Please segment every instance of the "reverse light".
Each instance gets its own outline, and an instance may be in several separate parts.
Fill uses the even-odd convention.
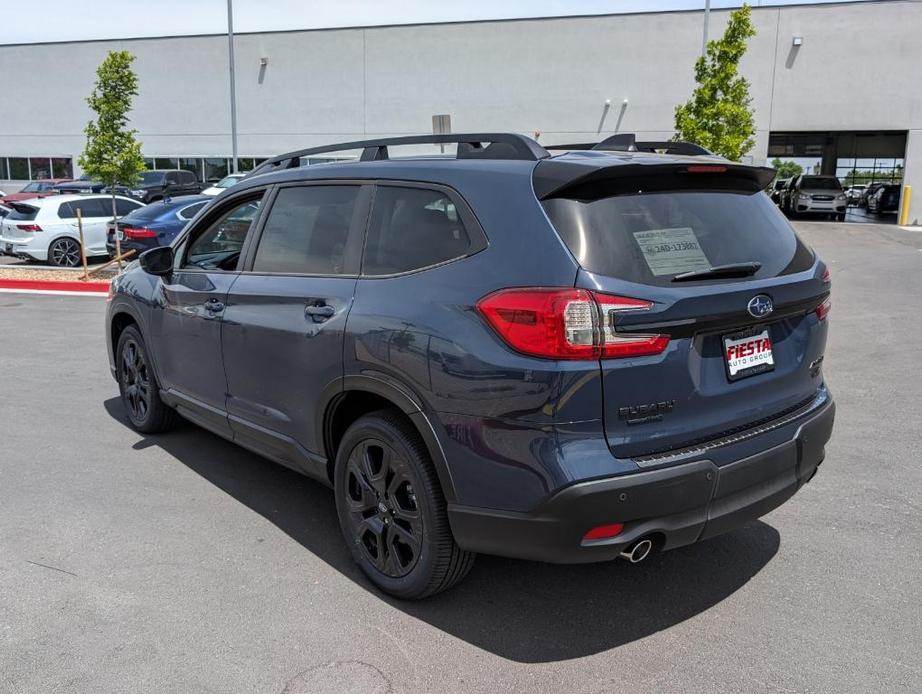
[[[831,310],[831,299],[826,299],[825,301],[816,307],[815,312],[819,320],[825,320],[830,312]]]
[[[523,288],[502,290],[487,296],[477,304],[477,308],[491,326],[508,345],[517,351],[534,356],[551,359],[586,360],[654,355],[662,352],[669,343],[669,335],[638,335],[618,333],[615,329],[614,313],[649,310],[654,305],[649,301],[592,292],[583,289]]]
[[[39,232],[43,231],[41,226],[36,224],[16,224],[17,228],[23,231],[30,232]]]
[[[125,227],[122,230],[125,238],[133,239],[156,238],[157,232],[147,228]]]
[[[612,524],[603,525],[590,529],[583,537],[583,541],[609,539],[618,535],[623,531],[624,524],[620,523],[616,523]]]

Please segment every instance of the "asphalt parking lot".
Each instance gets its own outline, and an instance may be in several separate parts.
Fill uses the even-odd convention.
[[[640,565],[551,566],[481,556],[469,578],[455,590],[422,603],[401,603],[374,592],[351,562],[337,527],[331,492],[188,424],[168,435],[144,437],[128,428],[107,366],[103,329],[104,301],[97,298],[0,294],[0,692],[363,692],[889,692],[922,690],[922,549],[921,322],[913,315],[922,293],[922,234],[866,224],[798,223],[797,227],[832,266],[834,308],[825,372],[839,405],[836,429],[819,475],[786,505],[747,527],[698,545],[659,555]]]

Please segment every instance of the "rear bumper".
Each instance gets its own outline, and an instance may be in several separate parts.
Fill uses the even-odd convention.
[[[832,432],[835,408],[831,397],[823,406],[805,417],[789,440],[757,454],[719,467],[709,460],[698,460],[665,468],[573,484],[555,493],[533,512],[521,513],[449,505],[449,518],[457,543],[466,550],[557,563],[577,563],[610,560],[639,538],[654,535],[661,549],[675,548],[723,533],[761,516],[781,505],[814,475],[824,456],[824,447]],[[583,543],[582,537],[591,527],[624,522],[624,530],[614,539]]]

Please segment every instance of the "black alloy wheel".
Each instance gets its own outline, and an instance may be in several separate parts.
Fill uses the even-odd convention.
[[[121,332],[115,352],[116,372],[122,401],[126,409],[129,421],[133,428],[144,433],[156,433],[169,430],[174,427],[178,420],[178,414],[161,400],[159,386],[143,339],[138,329],[134,326],[128,326]]]
[[[428,451],[413,423],[398,410],[387,409],[366,414],[355,421],[344,433],[337,449],[333,483],[341,530],[355,560],[363,571],[377,587],[400,599],[421,599],[450,588],[463,578],[472,567],[476,555],[458,547],[451,532],[444,495]]]
[[[136,422],[143,422],[148,416],[151,405],[151,382],[146,360],[137,342],[130,337],[124,344],[121,353],[121,364],[120,372],[123,391],[123,399],[132,420]]]
[[[61,267],[75,267],[81,263],[80,245],[77,241],[68,237],[64,237],[54,241],[49,248],[48,255],[49,262],[53,265]]]
[[[407,469],[407,464],[394,449],[382,440],[366,439],[353,449],[348,460],[346,474],[346,497],[352,533],[367,560],[380,572],[391,578],[399,578],[408,574],[418,561],[422,544],[423,522],[413,484]]]

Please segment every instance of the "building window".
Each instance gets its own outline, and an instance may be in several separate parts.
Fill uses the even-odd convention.
[[[9,178],[12,180],[30,180],[29,171],[28,159],[15,157],[11,157],[8,159],[9,165]]]
[[[73,179],[73,172],[72,159],[61,157],[51,158],[52,178],[64,178]]]
[[[877,158],[837,158],[836,175],[844,185],[848,186],[856,184],[868,184],[878,182],[892,184],[902,183],[904,163],[904,159],[891,157]]]
[[[29,159],[30,173],[31,180],[41,180],[51,178],[51,163],[49,158],[41,157],[33,157]]]
[[[219,180],[227,175],[229,171],[228,159],[224,158],[204,158],[204,177],[205,181]]]

